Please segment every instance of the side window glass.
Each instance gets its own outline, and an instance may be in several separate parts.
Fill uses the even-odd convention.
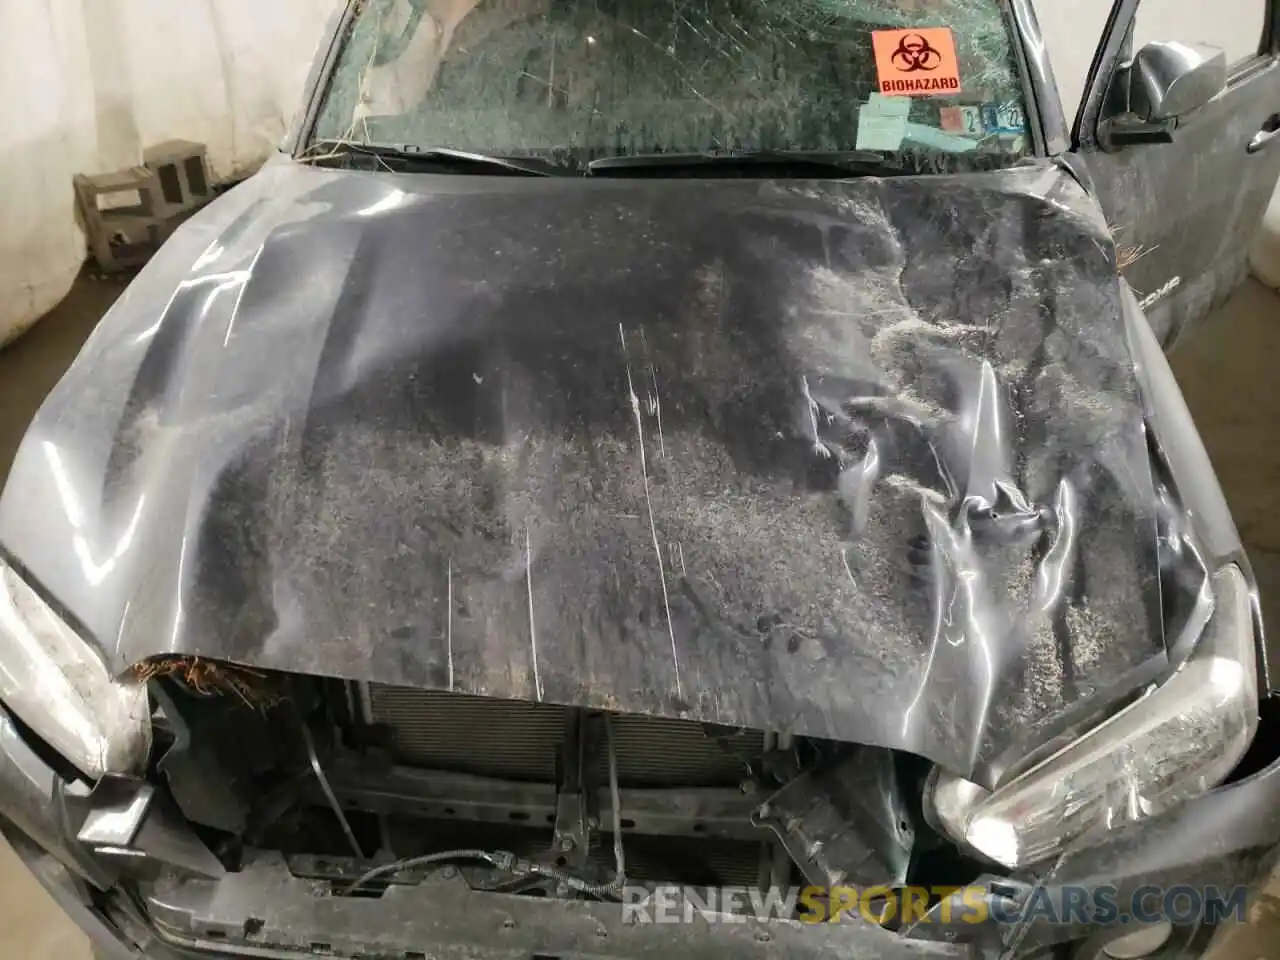
[[[1152,41],[1176,41],[1208,44],[1224,50],[1229,64],[1238,65],[1259,56],[1266,31],[1269,0],[1141,0],[1134,24],[1134,50]]]

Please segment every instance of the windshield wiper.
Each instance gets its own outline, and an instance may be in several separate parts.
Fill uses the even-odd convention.
[[[754,151],[739,153],[665,153],[601,158],[586,164],[591,175],[630,174],[634,172],[657,173],[704,169],[712,171],[747,170],[769,168],[802,170],[815,174],[824,173],[828,176],[885,176],[902,175],[910,172],[888,162],[877,153],[862,151],[828,152],[793,151]]]
[[[387,162],[388,167],[398,172],[444,168],[454,173],[491,174],[529,176],[574,176],[573,171],[531,158],[510,158],[484,155],[442,147],[420,147],[409,144],[403,145],[332,139],[316,141],[302,159],[314,162],[337,156],[352,155],[366,156]]]
[[[398,172],[442,169],[455,173],[531,176],[643,176],[703,172],[715,175],[736,171],[767,175],[773,173],[794,173],[831,177],[904,175],[909,172],[872,152],[757,151],[736,153],[699,152],[646,154],[599,158],[576,170],[534,158],[490,156],[450,148],[364,142],[341,139],[317,140],[302,159],[315,163],[335,157],[358,155],[381,161],[388,169]]]

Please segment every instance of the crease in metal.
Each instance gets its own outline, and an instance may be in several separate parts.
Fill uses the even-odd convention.
[[[630,362],[627,355],[624,329],[620,323],[619,330],[625,364],[629,398],[636,426],[644,494],[653,548],[657,559],[666,621],[670,639],[676,694],[678,698],[683,698],[679,661],[665,572],[665,566],[657,532],[651,497],[640,402],[635,390]]]
[[[540,703],[543,699],[543,689],[539,669],[537,641],[534,614],[531,549],[530,535],[527,523],[525,530],[526,566],[526,576],[532,668],[536,698]],[[452,661],[450,661],[450,686],[452,690]]]
[[[447,599],[446,640],[448,664],[448,687],[451,693],[455,686],[452,630],[454,601],[453,592],[452,558],[447,563]]]

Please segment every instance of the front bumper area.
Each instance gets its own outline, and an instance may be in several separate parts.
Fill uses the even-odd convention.
[[[1000,955],[1013,945],[1018,956],[1045,945],[1088,936],[1096,930],[1045,921],[1023,925],[918,923],[905,936],[859,920],[821,925],[748,919],[711,923],[701,919],[669,926],[634,922],[617,905],[472,892],[462,879],[439,873],[415,887],[391,887],[380,899],[330,896],[322,883],[293,877],[280,855],[263,851],[248,858],[245,869],[226,882],[159,869],[130,896],[118,883],[110,862],[94,856],[76,840],[80,790],[60,777],[28,746],[8,715],[0,714],[0,817],[20,856],[105,957],[147,956],[167,960],[199,955],[291,957],[318,955],[416,957],[460,955],[477,958],[550,957],[639,958],[815,958],[883,957],[922,960]],[[1144,885],[1215,885],[1221,890],[1258,881],[1280,839],[1280,760],[1254,776],[1213,791],[1163,815],[1115,833],[1106,844],[1062,858],[1050,876],[1032,878],[1046,888],[1113,886],[1123,894]],[[999,880],[992,888],[1004,894],[1018,885]]]
[[[667,926],[629,922],[617,904],[473,892],[461,877],[438,874],[414,887],[392,887],[378,899],[324,896],[312,881],[293,878],[280,856],[268,852],[247,865],[234,885],[162,878],[145,898],[160,936],[170,944],[205,950],[228,950],[230,943],[272,950],[282,956],[319,953],[352,956],[430,956],[574,958],[583,957],[635,960],[774,958],[896,958],[922,960],[968,957],[972,950],[963,945],[909,941],[869,923],[817,925],[744,919],[739,922],[710,923],[694,915],[693,922]]]

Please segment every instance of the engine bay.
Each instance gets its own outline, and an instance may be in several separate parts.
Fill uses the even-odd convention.
[[[803,887],[902,887],[923,870],[962,883],[979,873],[924,823],[918,800],[928,764],[889,750],[681,720],[382,685],[264,673],[189,659],[149,676],[158,710],[152,775],[225,871],[224,884],[270,855],[323,896],[379,900],[390,890],[461,878],[470,891],[566,900],[619,901],[663,888],[787,891]]]

